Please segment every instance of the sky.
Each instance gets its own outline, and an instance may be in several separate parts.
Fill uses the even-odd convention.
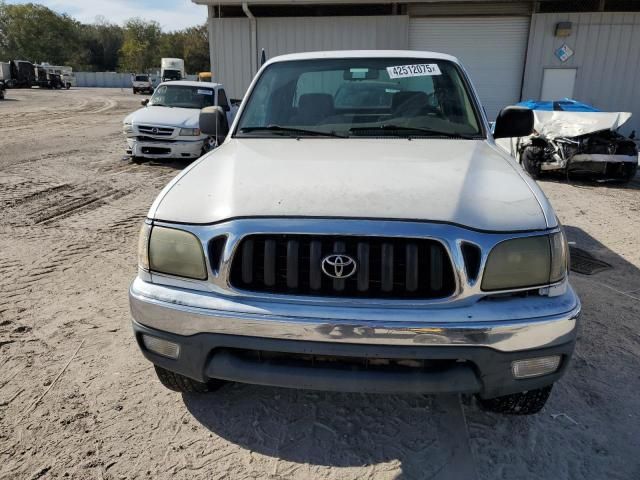
[[[66,14],[84,23],[93,23],[98,15],[113,23],[121,24],[126,20],[133,17],[139,17],[145,20],[154,20],[158,22],[164,31],[171,31],[178,30],[188,27],[203,24],[206,19],[206,7],[192,3],[191,0],[29,0],[7,0],[8,4],[36,3],[41,4],[57,12]]]

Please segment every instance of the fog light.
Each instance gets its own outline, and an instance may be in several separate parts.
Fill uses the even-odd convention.
[[[512,373],[515,378],[528,378],[540,376],[553,373],[557,370],[560,364],[561,356],[550,356],[548,357],[542,357],[516,361],[512,362]]]
[[[166,357],[174,359],[178,358],[180,351],[180,345],[172,342],[168,341],[155,337],[150,336],[143,334],[142,339],[143,344],[147,350]]]

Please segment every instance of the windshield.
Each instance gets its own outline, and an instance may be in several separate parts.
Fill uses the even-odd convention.
[[[140,76],[140,75],[135,77],[135,81],[144,82],[148,81],[148,76]]]
[[[210,88],[204,88],[192,86],[180,85],[162,85],[156,89],[150,100],[149,105],[200,109],[214,105],[214,90]]]
[[[304,131],[310,134],[330,134],[338,136],[385,136],[390,137],[423,136],[473,138],[483,136],[478,115],[458,67],[450,61],[419,58],[341,58],[333,59],[304,60],[274,63],[264,70],[250,96],[238,124],[236,136],[304,136]]]
[[[181,71],[179,70],[164,70],[163,73],[163,79],[172,80],[181,80],[182,78]]]

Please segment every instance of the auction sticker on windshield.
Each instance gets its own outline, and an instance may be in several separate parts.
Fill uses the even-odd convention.
[[[441,75],[441,72],[437,64],[413,64],[411,65],[407,65],[387,67],[387,71],[390,78],[402,78],[418,76],[426,76]]]
[[[213,95],[213,91],[209,90],[198,89],[197,92],[197,94],[202,95],[206,95],[210,96]]]

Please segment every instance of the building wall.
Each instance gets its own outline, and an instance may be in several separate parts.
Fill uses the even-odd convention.
[[[532,19],[523,86],[523,99],[538,99],[541,93],[543,77],[545,68],[577,68],[574,92],[574,98],[608,111],[629,111],[633,113],[632,119],[622,129],[623,133],[636,129],[640,135],[640,13],[604,13],[569,13],[535,14]],[[560,21],[572,21],[572,34],[568,37],[560,38],[554,36],[555,26]],[[564,63],[554,56],[554,51],[565,43],[576,53]]]
[[[210,41],[210,52],[212,67],[212,81],[224,84],[227,95],[231,98],[242,98],[253,76],[250,30],[250,23],[248,18],[225,18],[210,20],[214,41]]]
[[[325,17],[315,17],[257,18],[257,53],[264,48],[267,58],[288,53],[311,51],[359,49],[408,49],[408,16],[399,16]],[[225,18],[210,20],[214,35],[211,43],[214,81],[223,83],[232,98],[242,98],[253,77],[250,23],[247,18]]]
[[[408,16],[399,16],[343,17],[306,17],[284,18],[258,18],[258,51],[264,48],[268,57],[291,53],[310,51],[364,49],[406,49],[408,45]]]

